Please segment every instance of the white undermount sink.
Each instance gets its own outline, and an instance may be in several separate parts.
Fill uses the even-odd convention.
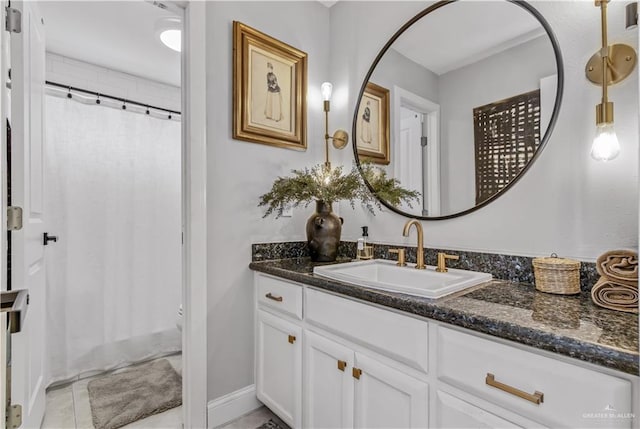
[[[446,273],[435,272],[435,267],[429,266],[425,269],[421,270],[416,269],[414,264],[409,264],[404,267],[397,266],[395,261],[375,259],[370,260],[314,267],[314,274],[323,277],[366,287],[435,299],[472,287],[492,279],[492,274],[450,268]]]

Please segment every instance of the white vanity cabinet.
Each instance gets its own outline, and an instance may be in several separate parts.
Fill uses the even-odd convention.
[[[292,427],[300,427],[301,417],[301,384],[302,348],[300,340],[302,336],[302,327],[259,309],[257,320],[258,324],[256,353],[257,361],[257,378],[256,383],[258,399],[280,416],[283,421]]]
[[[295,429],[302,426],[302,339],[303,335],[301,326],[303,289],[300,285],[267,276],[256,276],[257,311],[256,324],[256,394],[259,400],[265,404],[287,424]]]
[[[305,428],[366,428],[379,427],[424,428],[428,426],[428,383],[404,373],[371,357],[309,331],[305,336],[305,368],[303,378],[304,405],[303,409]]]
[[[639,407],[633,408],[632,392],[638,389],[638,378],[584,364],[474,332],[351,299],[260,273],[255,274],[257,300],[256,390],[258,398],[293,428],[362,428],[383,427],[406,428],[500,428],[563,427],[638,428],[638,420],[633,418]]]
[[[304,348],[305,362],[303,387],[304,427],[311,428],[353,428],[353,412],[354,380],[352,373],[354,366],[354,352],[349,348],[308,330],[304,338],[305,344]]]
[[[485,409],[459,398],[452,394],[441,390],[437,390],[436,397],[435,427],[439,429],[456,429],[463,428],[486,429],[495,429],[502,428],[506,429],[532,427],[539,427],[534,422],[528,422],[531,424],[517,424],[504,418],[499,416],[500,412],[494,414]]]
[[[363,353],[356,353],[355,365],[360,377],[355,382],[354,428],[390,428],[394,427],[403,428],[428,428],[428,393],[429,387],[427,383],[372,358]]]
[[[632,385],[630,381],[527,351],[505,344],[444,326],[439,326],[437,338],[437,376],[438,380],[523,416],[550,427],[590,428],[594,427],[621,428],[630,428],[633,420],[629,417],[632,413]]]

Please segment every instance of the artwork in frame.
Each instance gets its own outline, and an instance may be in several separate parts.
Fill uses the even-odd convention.
[[[307,54],[242,23],[233,21],[233,138],[253,142],[306,151],[306,97],[307,75]]]
[[[386,165],[390,163],[390,149],[389,90],[371,82],[368,82],[364,92],[359,106],[358,117],[356,124],[356,142],[359,158],[375,163]]]

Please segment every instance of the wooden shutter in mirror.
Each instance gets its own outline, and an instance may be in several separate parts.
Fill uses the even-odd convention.
[[[476,204],[479,204],[502,190],[514,179],[531,160],[540,144],[540,90],[530,92],[518,95],[505,100],[474,108],[473,113],[474,117]]]

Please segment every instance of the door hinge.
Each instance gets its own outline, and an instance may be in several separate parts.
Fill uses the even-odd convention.
[[[7,229],[10,231],[14,231],[21,230],[23,226],[23,211],[21,207],[15,206],[8,206],[7,209]]]
[[[9,7],[5,7],[5,27],[6,31],[14,33],[21,33],[22,27],[21,11],[17,9]]]
[[[22,424],[22,405],[12,405],[7,409],[8,413],[6,417],[6,424],[7,428],[11,429],[15,429],[19,428]]]
[[[421,145],[422,147],[426,147],[428,143],[428,138],[426,136],[422,136],[420,139]]]

